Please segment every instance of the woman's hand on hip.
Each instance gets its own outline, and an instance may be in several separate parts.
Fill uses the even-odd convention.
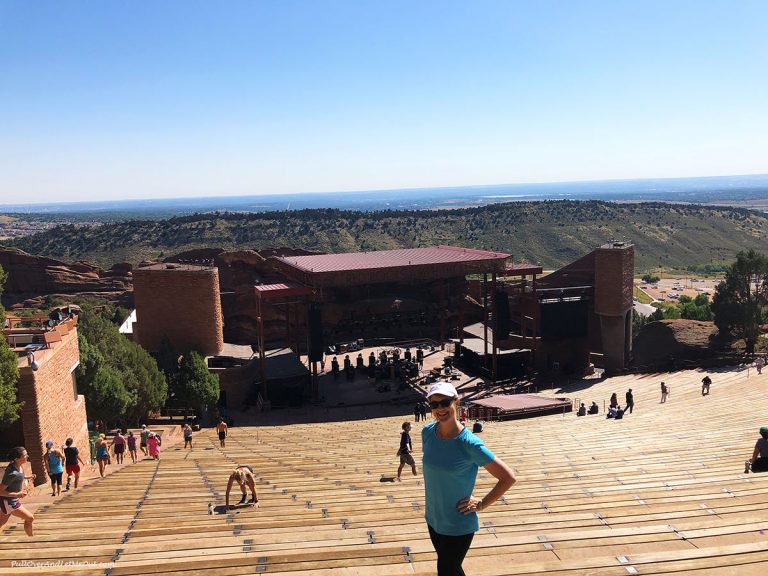
[[[482,500],[472,496],[470,496],[461,500],[457,503],[457,509],[461,514],[466,515],[473,513],[478,512],[482,510]]]

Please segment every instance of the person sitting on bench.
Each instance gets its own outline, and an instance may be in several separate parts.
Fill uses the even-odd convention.
[[[251,503],[258,506],[258,497],[256,491],[253,470],[249,465],[242,465],[235,468],[230,475],[226,491],[226,498],[225,503],[228,510],[230,507],[229,501],[232,487],[235,482],[239,485],[242,495],[239,505],[246,504],[247,495],[246,484],[250,488],[252,495]]]
[[[745,462],[745,473],[747,473],[751,470],[753,472],[761,472],[768,471],[768,427],[761,427],[759,431],[761,438],[758,439],[754,449],[752,458]]]

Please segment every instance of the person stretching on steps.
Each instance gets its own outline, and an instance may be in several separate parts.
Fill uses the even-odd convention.
[[[246,504],[247,494],[246,485],[250,488],[252,495],[251,503],[258,507],[258,497],[256,491],[253,470],[250,465],[240,465],[234,469],[229,478],[226,493],[225,503],[227,509],[230,509],[230,494],[232,487],[235,482],[239,485],[242,495],[239,505]]]

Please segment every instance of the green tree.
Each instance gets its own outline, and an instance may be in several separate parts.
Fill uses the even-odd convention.
[[[77,373],[79,387],[86,398],[90,417],[107,421],[125,419],[136,423],[151,411],[160,409],[166,401],[168,388],[165,377],[149,354],[138,345],[121,335],[111,319],[85,310],[80,316],[79,326],[81,363]]]
[[[708,306],[710,305],[709,298],[708,294],[704,293],[700,293],[695,297],[694,302],[697,306]]]
[[[18,357],[13,351],[4,337],[0,336],[0,428],[10,425],[18,419],[22,403],[18,402],[17,386],[19,374],[17,365]],[[0,266],[0,294],[1,296],[7,275]],[[5,310],[0,303],[0,326],[4,326],[5,320]]]
[[[718,285],[711,307],[716,325],[721,332],[744,339],[747,353],[752,354],[759,336],[759,329],[763,319],[765,309],[768,304],[768,257],[753,250],[738,252],[736,261],[727,268],[724,281]]]
[[[644,326],[650,321],[649,318],[651,317],[640,314],[633,308],[632,311],[632,335],[633,339],[638,335],[643,326]]]
[[[116,372],[114,368],[103,365],[97,368],[93,378],[82,392],[87,398],[87,409],[90,418],[97,421],[105,422],[117,419],[115,415],[123,415],[134,402],[134,397],[126,388],[120,374]]]
[[[172,381],[175,377],[179,369],[179,355],[167,336],[163,336],[160,341],[159,347],[155,357],[158,367],[165,375],[170,387]]]
[[[176,379],[176,388],[179,401],[198,410],[213,404],[218,400],[220,391],[218,375],[209,373],[205,358],[194,350],[183,356]]]

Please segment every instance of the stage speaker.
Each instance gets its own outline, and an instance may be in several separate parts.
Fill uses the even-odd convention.
[[[509,338],[511,326],[511,320],[508,294],[504,291],[497,291],[495,294],[495,301],[496,323],[497,339],[502,340]]]
[[[314,304],[310,306],[308,314],[309,341],[309,360],[312,362],[322,360],[324,350],[323,329],[321,317],[321,312],[318,306]]]

